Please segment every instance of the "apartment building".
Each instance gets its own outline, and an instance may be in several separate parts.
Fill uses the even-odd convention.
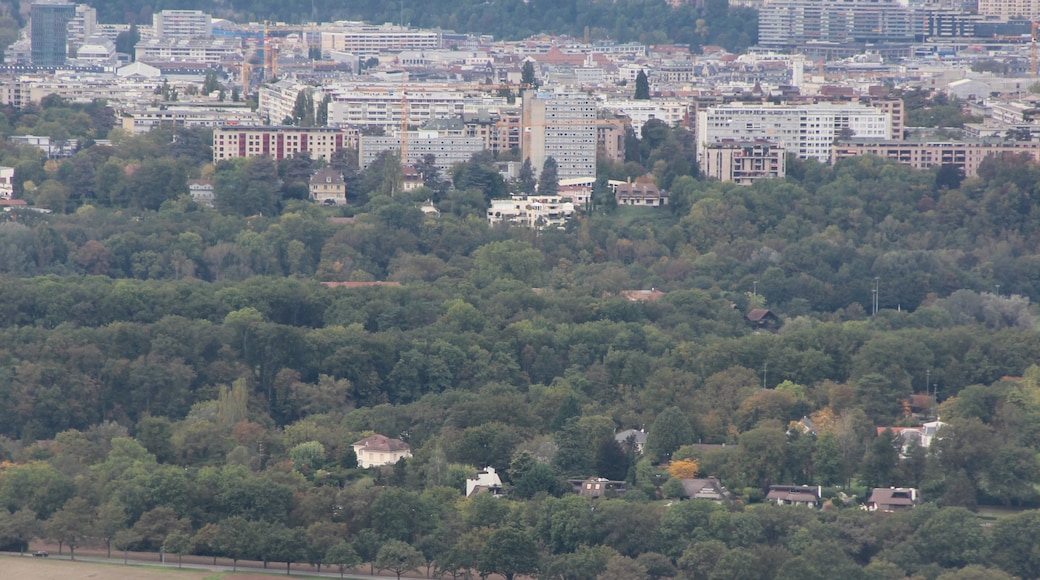
[[[759,13],[759,45],[769,47],[789,47],[811,42],[853,43],[898,43],[913,41],[912,13],[905,3],[898,0],[771,0],[762,7]]]
[[[212,17],[208,14],[198,10],[165,10],[153,15],[153,25],[154,37],[159,40],[170,40],[204,38],[212,36]]]
[[[692,111],[692,106],[689,102],[682,100],[669,100],[657,99],[651,100],[616,99],[604,101],[600,104],[601,108],[626,116],[631,120],[631,125],[636,134],[640,136],[642,127],[646,122],[652,119],[657,119],[672,127],[678,126],[686,120]]]
[[[329,160],[333,153],[341,149],[357,147],[359,133],[355,130],[323,127],[259,126],[226,126],[215,128],[213,136],[213,161],[217,162],[226,159],[265,155],[280,160],[294,156],[297,152],[309,152],[313,159]]]
[[[148,62],[182,62],[215,65],[229,60],[239,64],[243,56],[241,40],[229,38],[205,39],[201,38],[191,39],[175,39],[154,39],[138,42],[136,46],[137,61]]]
[[[1040,0],[978,0],[978,14],[984,16],[994,16],[1001,20],[1018,19],[1024,19],[1034,21],[1040,19]]]
[[[627,117],[598,118],[596,122],[597,140],[597,154],[613,162],[624,162],[626,151],[625,138],[627,130],[631,123]]]
[[[821,103],[802,105],[759,105],[731,104],[704,108],[697,112],[696,130],[699,162],[702,166],[706,163],[705,153],[709,144],[726,141],[751,141],[764,140],[783,146],[787,151],[803,159],[814,158],[826,163],[830,160],[832,146],[835,140],[842,137],[855,137],[869,139],[888,139],[892,133],[891,114],[866,105],[847,103]]]
[[[366,57],[376,56],[385,51],[406,51],[436,49],[442,48],[443,42],[441,32],[415,29],[388,24],[378,25],[370,25],[354,22],[338,22],[329,30],[321,30],[321,50],[325,52],[333,50],[349,52]]]
[[[755,181],[762,179],[783,178],[786,174],[786,152],[783,146],[763,140],[751,141],[732,141],[728,140],[708,144],[705,149],[704,156],[705,161],[700,168],[704,175],[709,178],[732,182],[745,186],[753,185]]]
[[[78,56],[78,48],[83,45],[86,41],[97,33],[97,22],[96,9],[84,4],[77,4],[75,7],[75,13],[73,19],[67,24],[67,44],[68,54]]]
[[[980,163],[989,156],[1014,155],[1026,154],[1035,162],[1040,161],[1040,142],[1032,141],[979,140],[969,141],[917,141],[861,140],[840,141],[833,148],[831,163],[835,163],[843,159],[864,155],[875,155],[894,160],[917,169],[924,169],[950,165],[962,170],[967,177],[976,177]]]
[[[435,131],[420,131],[407,131],[407,148],[406,157],[403,161],[404,165],[413,165],[421,161],[425,155],[434,155],[435,165],[442,174],[447,174],[455,163],[470,161],[473,154],[484,150],[484,141],[479,137],[445,134]],[[359,162],[362,168],[367,168],[382,152],[401,149],[401,142],[399,134],[394,136],[361,136],[359,147]]]
[[[596,120],[597,107],[593,98],[586,95],[525,91],[523,99],[522,157],[530,160],[535,174],[540,173],[546,159],[551,156],[556,161],[559,179],[595,176],[597,143]]]
[[[172,103],[160,107],[152,106],[123,109],[122,114],[122,129],[131,134],[144,134],[159,126],[195,127],[216,127],[236,125],[253,126],[262,124],[261,116],[245,104],[225,103],[214,104],[206,103]]]
[[[491,199],[491,206],[487,211],[487,219],[491,225],[505,223],[534,229],[557,228],[563,228],[574,212],[574,204],[559,196],[514,196],[509,199]]]
[[[376,88],[361,88],[342,90],[331,89],[332,101],[329,106],[328,119],[330,125],[346,125],[357,126],[361,125],[378,126],[388,131],[400,128],[406,107],[409,126],[419,126],[432,119],[456,118],[461,117],[465,111],[466,99],[462,90],[414,88],[410,87],[404,96],[400,89]]]

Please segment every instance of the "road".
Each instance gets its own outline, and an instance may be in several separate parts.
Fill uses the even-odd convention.
[[[272,563],[270,567],[266,569],[249,565],[237,565],[237,572],[241,573],[286,576],[284,563]],[[161,567],[173,570],[179,568],[175,557],[168,557],[165,564],[150,560],[127,558],[127,566],[138,566]],[[220,572],[230,572],[235,571],[233,566],[220,564],[216,565],[184,562],[180,567],[184,569]],[[111,558],[87,554],[77,554],[75,562],[84,562],[124,565],[123,557]],[[323,572],[319,574],[313,570],[293,570],[292,577],[304,577],[341,578],[338,572]],[[357,580],[397,580],[396,576],[372,575],[353,573],[347,573],[342,578]],[[71,560],[68,554],[56,555],[53,551],[47,559]],[[18,557],[18,552],[0,552],[2,555]],[[425,578],[421,575],[412,575],[408,578]],[[31,553],[26,551],[25,558],[32,558]]]

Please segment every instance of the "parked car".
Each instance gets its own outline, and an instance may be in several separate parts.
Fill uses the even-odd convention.
[[[41,550],[39,550],[33,553],[34,558],[35,557],[48,557],[49,555],[47,551]]]

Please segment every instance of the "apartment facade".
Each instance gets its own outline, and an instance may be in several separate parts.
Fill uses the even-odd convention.
[[[338,22],[335,29],[321,31],[321,51],[326,52],[332,50],[348,52],[367,57],[376,56],[383,51],[428,50],[443,48],[442,36],[440,32],[428,30],[420,30],[388,24],[380,25],[367,25],[360,23]]]
[[[183,62],[216,65],[228,60],[239,63],[243,55],[241,43],[238,39],[225,38],[213,39],[155,39],[139,42],[136,46],[137,61],[148,62]]]
[[[122,128],[130,134],[142,134],[161,126],[194,127],[219,127],[233,125],[255,126],[261,124],[261,117],[245,104],[239,105],[224,103],[217,105],[184,103],[186,104],[171,104],[160,107],[152,106],[124,109],[122,113]]]
[[[210,15],[204,12],[196,10],[165,10],[153,15],[153,35],[160,40],[204,38],[212,36],[212,19]]]
[[[1008,20],[1014,18],[1034,21],[1040,19],[1040,0],[978,0],[978,14],[985,16],[993,16],[997,17],[1001,20]]]
[[[378,126],[390,131],[400,127],[407,107],[408,124],[412,126],[420,125],[433,119],[456,118],[461,117],[465,110],[465,96],[462,91],[448,90],[424,90],[417,88],[411,88],[404,94],[399,90],[383,88],[359,89],[332,91],[332,101],[329,105],[328,120],[330,125],[363,125]]]
[[[705,162],[700,168],[706,177],[736,183],[743,186],[751,186],[757,181],[763,179],[783,178],[786,174],[786,151],[783,146],[763,140],[755,141],[727,141],[712,143],[706,146],[704,154]]]
[[[898,43],[913,41],[912,12],[905,3],[898,0],[771,0],[762,7],[759,13],[759,45],[771,47],[789,47],[811,42],[854,43]]]
[[[1028,155],[1033,162],[1040,162],[1040,142],[1032,141],[979,140],[969,141],[934,141],[850,140],[834,144],[831,162],[835,163],[843,159],[868,154],[895,160],[919,170],[950,165],[962,170],[967,178],[977,176],[979,166],[987,157],[1006,155]]]
[[[593,98],[586,95],[574,95],[555,93],[528,91],[524,93],[523,106],[522,156],[530,161],[535,174],[539,174],[547,157],[553,157],[556,162],[560,179],[595,176],[597,141],[596,116],[597,107]]]
[[[820,103],[805,105],[755,105],[733,104],[705,108],[698,111],[696,129],[699,162],[703,167],[707,145],[725,141],[751,141],[764,140],[783,146],[787,151],[803,159],[815,158],[825,163],[830,160],[832,146],[835,140],[843,136],[871,139],[888,139],[891,134],[891,114],[866,105],[846,103]]]
[[[473,154],[484,150],[484,141],[479,137],[472,137],[461,135],[447,135],[431,131],[408,131],[407,136],[407,146],[406,159],[402,160],[404,165],[413,165],[421,161],[425,155],[434,155],[436,168],[446,175],[455,163],[470,161]],[[393,136],[361,136],[359,147],[359,162],[362,168],[367,168],[382,152],[401,149],[401,140],[399,135]]]
[[[491,225],[505,223],[534,229],[555,228],[563,228],[574,212],[574,204],[560,196],[514,196],[509,199],[491,199],[491,206],[487,211],[487,219]]]
[[[358,135],[357,130],[320,127],[263,126],[226,126],[215,128],[213,136],[213,160],[216,162],[227,159],[267,155],[278,161],[291,157],[300,152],[309,152],[313,159],[322,159],[328,161],[337,150],[357,147]]]

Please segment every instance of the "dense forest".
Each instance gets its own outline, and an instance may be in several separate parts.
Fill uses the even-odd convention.
[[[688,131],[651,122],[630,138],[625,163],[603,163],[595,203],[560,231],[487,226],[487,201],[523,186],[503,180],[484,154],[411,193],[391,195],[401,170],[388,155],[362,172],[350,150],[330,161],[347,177],[350,206],[333,210],[306,202],[306,178],[322,163],[303,157],[277,163],[264,157],[211,165],[207,131],[168,129],[133,137],[112,129],[107,109],[48,99],[41,107],[6,111],[0,131],[61,130],[84,144],[72,158],[46,161],[35,148],[0,143],[0,164],[15,167],[17,193],[37,208],[0,214],[0,542],[14,549],[37,537],[74,549],[85,545],[398,571],[415,570],[455,578],[493,574],[557,579],[1036,578],[1040,573],[1032,538],[1039,532],[1040,346],[1033,305],[1040,297],[1040,167],[1016,157],[989,160],[969,180],[948,168],[922,172],[869,156],[831,166],[791,160],[789,178],[743,187],[698,179]],[[617,208],[604,181],[645,174],[671,192],[666,208]],[[413,457],[383,468],[359,469],[351,444],[373,432],[405,440]],[[925,502],[905,513],[881,515],[859,509],[870,487],[918,487]],[[776,507],[762,501],[769,484],[823,485],[827,509]],[[731,502],[683,501],[680,480],[694,473],[718,477],[734,496]],[[574,494],[568,480],[595,476],[627,481],[626,494],[592,500]],[[938,417],[946,424],[930,448],[906,447],[888,427],[911,426]],[[464,497],[464,481],[488,465],[502,474],[507,497]],[[188,178],[213,178],[217,209],[202,208],[187,195]],[[613,437],[628,427],[649,432],[644,452]],[[768,309],[776,323],[762,327],[745,317],[753,309]],[[654,289],[655,301],[629,300],[625,291]],[[347,286],[322,283],[390,281],[387,285]],[[440,213],[419,211],[428,198]],[[89,145],[106,134],[112,146]]]

